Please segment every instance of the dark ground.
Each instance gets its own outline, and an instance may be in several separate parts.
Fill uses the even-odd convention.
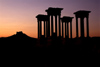
[[[41,38],[39,39],[31,38],[25,35],[13,35],[13,36],[5,38],[0,38],[0,42],[1,54],[2,63],[5,67],[5,65],[9,66],[10,64],[10,66],[14,65],[15,66],[19,66],[21,63],[21,66],[28,66],[26,65],[30,66],[31,65],[35,67],[55,67],[59,66],[61,67],[65,67],[69,65],[72,66],[68,63],[71,63],[72,65],[77,63],[82,63],[83,60],[88,63],[88,60],[91,61],[89,60],[93,61],[93,57],[94,58],[100,57],[100,37],[84,38],[65,39],[61,38],[48,38],[50,39]],[[88,59],[86,59],[87,57]]]

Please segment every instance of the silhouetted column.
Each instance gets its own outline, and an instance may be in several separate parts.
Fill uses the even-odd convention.
[[[57,36],[57,15],[55,15],[55,32]]]
[[[67,21],[67,35],[69,39],[69,26]]]
[[[78,37],[78,17],[76,17],[76,37]]]
[[[47,25],[48,23],[48,34],[47,32],[48,36],[47,34],[48,38],[50,35],[50,15],[49,18]]]
[[[46,37],[50,36],[49,35],[49,29],[48,25],[49,25],[48,21],[46,21]]]
[[[66,21],[65,23],[65,38],[66,36]]]
[[[44,23],[44,38],[46,36],[45,29],[45,20]]]
[[[63,37],[63,21],[62,23],[62,39]]]
[[[80,24],[81,28],[81,37],[84,37],[84,18],[83,17],[79,20],[81,20]]]
[[[53,15],[51,15],[51,35],[53,35]]]
[[[59,36],[61,36],[61,31],[60,20],[60,14],[59,16]]]
[[[70,36],[72,39],[72,20],[70,23]]]
[[[40,25],[39,27],[40,24],[38,19],[38,39],[40,36]]]
[[[89,23],[88,19],[89,13],[92,11],[81,10],[79,11],[78,11],[74,13],[76,17],[77,18],[81,18],[80,21],[81,21],[80,26],[81,24],[81,37],[84,37],[84,19],[86,16],[87,22],[86,20],[87,24],[86,22],[87,32],[86,30],[87,34],[87,37],[89,37]],[[77,25],[77,27],[78,27],[78,26]]]
[[[87,18],[87,37],[89,37],[89,20],[87,16],[86,20]]]
[[[42,25],[40,20],[40,38],[42,34]]]

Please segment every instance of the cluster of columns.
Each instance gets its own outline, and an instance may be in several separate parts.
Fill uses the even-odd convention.
[[[59,20],[58,22],[59,26],[59,36],[61,36],[61,31],[60,20],[61,14],[61,10],[63,10],[63,8],[53,8],[52,7],[48,8],[47,10],[45,10],[47,13],[49,17],[49,27],[48,32],[50,37],[50,33],[51,33],[51,37],[52,36],[54,32],[54,26],[53,25],[54,21],[53,23],[54,20],[53,15],[55,18],[55,33],[57,37],[57,31],[58,33],[57,28],[58,28],[57,25],[57,16]],[[51,27],[50,26],[50,19],[51,21]],[[51,32],[50,31],[50,27],[51,29]],[[50,18],[51,16],[51,19]]]
[[[56,35],[57,37],[57,33],[59,33],[59,37],[61,37],[61,24],[60,19],[62,22],[62,37],[64,37],[64,32],[63,34],[64,30],[63,27],[63,23],[65,23],[65,37],[68,37],[69,39],[69,22],[70,24],[70,36],[72,39],[72,21],[73,17],[71,17],[65,16],[61,18],[61,10],[63,10],[63,8],[54,8],[50,7],[46,10],[45,10],[47,13],[47,15],[44,15],[40,14],[36,16],[36,17],[38,21],[38,38],[40,38],[42,34],[42,24],[41,23],[43,20],[44,24],[44,37],[49,37],[50,36],[50,32],[52,37],[54,32]],[[89,37],[89,18],[88,20],[89,16],[89,13],[92,11],[87,11],[81,10],[79,11],[78,11],[74,13],[76,18],[76,37],[80,36],[79,35],[78,28],[78,19],[79,17],[81,21],[80,22],[80,26],[81,30],[80,28],[81,36],[82,37],[84,37],[84,18],[88,19],[86,20],[87,24],[86,26],[87,28],[87,37]],[[54,18],[52,17],[55,17],[55,33],[54,31],[54,25],[52,24],[54,24],[53,20],[54,22]],[[56,29],[59,28],[58,30]],[[58,20],[57,18],[58,16]],[[58,22],[58,26],[57,24]]]
[[[48,35],[48,25],[49,17],[46,15],[39,15],[41,14],[37,15],[36,17],[38,21],[38,37],[39,39],[42,35],[42,20],[44,23],[44,37],[47,37]]]
[[[82,10],[78,11],[74,13],[76,17],[76,37],[79,37],[78,26],[78,18],[80,18],[80,26],[81,30],[80,28],[81,37],[84,37],[85,33],[84,35],[84,18],[86,18],[86,22],[87,32],[87,37],[89,37],[89,18],[88,20],[89,16],[89,13],[92,11],[87,11]]]
[[[69,17],[65,16],[62,18],[61,17],[62,23],[62,37],[64,37],[64,32],[63,34],[64,30],[63,27],[63,23],[65,23],[65,37],[66,39],[66,37],[69,38],[69,22],[70,24],[70,36],[72,39],[72,21],[73,17]],[[66,25],[67,23],[67,26]],[[67,30],[66,28],[67,27]]]

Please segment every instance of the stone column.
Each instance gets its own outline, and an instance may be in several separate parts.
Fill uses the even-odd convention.
[[[63,21],[62,23],[62,39],[63,37]]]
[[[67,35],[69,39],[69,27],[68,23],[70,22],[67,22]]]
[[[70,23],[70,36],[72,39],[72,20]]]
[[[57,37],[57,15],[55,15],[55,31]]]
[[[62,15],[59,15],[59,36],[61,36],[61,31],[60,20],[60,16]]]
[[[87,18],[87,37],[89,37],[89,20],[87,16],[86,20]]]
[[[49,26],[48,28],[49,23],[48,22],[50,21],[46,21],[46,37],[48,37],[50,32],[49,31]]]
[[[76,17],[76,36],[78,39],[78,17]]]
[[[81,30],[81,37],[84,37],[84,18],[82,16],[80,20],[81,22],[80,21]]]
[[[65,23],[65,38],[66,36],[66,21]]]
[[[50,34],[50,17],[49,15],[48,26],[48,30],[47,28],[48,31],[47,35],[49,38]]]
[[[44,22],[44,38],[46,35],[46,33],[45,30],[46,32],[45,27],[45,20]]]
[[[53,34],[53,15],[51,15],[51,37]]]
[[[40,22],[40,38],[42,34],[42,29],[41,20]]]
[[[39,27],[40,24],[38,19],[38,39],[40,36],[40,25]]]

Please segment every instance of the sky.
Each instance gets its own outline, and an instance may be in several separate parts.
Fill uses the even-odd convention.
[[[36,16],[39,14],[46,14],[46,15],[48,14],[44,11],[50,7],[55,7],[64,8],[61,13],[61,17],[66,16],[70,16],[75,18],[72,21],[72,34],[73,38],[76,37],[76,24],[75,15],[73,13],[79,10],[87,10],[92,12],[89,15],[89,30],[90,34],[89,32],[90,37],[96,37],[100,36],[100,0],[0,0],[0,37],[6,37],[10,36],[14,34],[16,34],[16,32],[23,31],[23,33],[24,33],[31,37],[37,38],[38,35],[37,20]]]

